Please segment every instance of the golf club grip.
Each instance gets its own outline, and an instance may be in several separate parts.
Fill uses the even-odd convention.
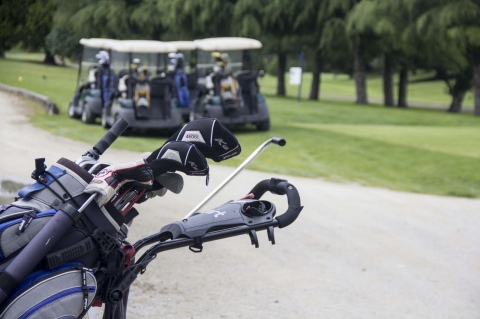
[[[264,180],[258,183],[251,191],[255,199],[260,199],[265,192],[269,191],[274,194],[283,195],[287,195],[288,204],[288,208],[286,212],[279,216],[275,218],[279,224],[279,229],[287,226],[294,222],[300,213],[304,206],[301,206],[299,194],[295,186],[289,183],[285,180],[273,178],[269,180]]]
[[[122,118],[120,118],[109,130],[100,140],[94,147],[94,150],[100,155],[102,155],[119,136],[127,129],[129,125],[127,121]]]

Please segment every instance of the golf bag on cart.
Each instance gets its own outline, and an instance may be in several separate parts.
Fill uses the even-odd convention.
[[[180,222],[175,222],[163,227],[159,233],[149,235],[132,244],[127,241],[128,229],[138,212],[133,205],[164,194],[168,190],[178,194],[183,186],[183,178],[176,170],[190,176],[206,176],[208,181],[209,168],[206,157],[218,162],[240,154],[241,148],[236,138],[216,119],[200,119],[187,124],[160,147],[148,155],[128,163],[107,163],[98,161],[100,156],[129,125],[123,120],[118,121],[95,146],[74,162],[63,157],[47,169],[43,159],[37,159],[32,177],[37,182],[19,191],[19,197],[12,203],[0,207],[0,319],[32,318],[83,318],[91,307],[105,305],[103,319],[125,319],[129,288],[137,276],[142,273],[159,252],[187,246],[193,251],[200,252],[205,242],[248,233],[254,245],[259,246],[254,230],[268,230],[269,239],[274,243],[273,228],[286,226],[294,221],[302,209],[297,191],[294,186],[283,180],[272,179],[258,183],[244,200],[229,202],[217,209],[227,214],[217,219],[210,214],[192,212]],[[259,199],[266,191],[287,195],[289,206],[287,213],[275,218],[275,205]],[[148,245],[153,245],[139,257],[134,254]],[[284,144],[281,139],[275,138],[272,143]]]

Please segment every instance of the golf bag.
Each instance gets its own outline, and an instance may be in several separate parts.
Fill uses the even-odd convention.
[[[183,69],[177,69],[177,70],[174,77],[175,85],[179,106],[179,107],[184,108],[188,108],[190,105],[190,100],[188,86],[188,82],[187,77]]]
[[[238,108],[243,107],[243,102],[239,84],[237,80],[233,76],[229,74],[222,74],[220,78],[220,95],[225,115],[228,115],[238,110]]]

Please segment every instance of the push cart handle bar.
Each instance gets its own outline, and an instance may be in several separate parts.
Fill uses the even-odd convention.
[[[285,180],[272,178],[272,179],[262,181],[253,188],[251,192],[257,200],[267,191],[280,195],[286,195],[288,200],[288,207],[287,211],[269,222],[264,222],[254,225],[240,225],[225,229],[211,231],[200,238],[201,243],[208,242],[245,234],[252,234],[252,231],[268,230],[273,232],[273,227],[283,228],[294,222],[303,208],[300,204],[300,197],[296,188]],[[108,294],[107,298],[112,299],[119,300],[118,296],[122,296],[135,280],[139,274],[144,272],[148,264],[155,259],[158,253],[170,250],[193,245],[198,238],[179,238],[168,241],[170,236],[160,232],[144,238],[138,241],[134,244],[135,250],[138,251],[142,248],[155,242],[160,241],[160,242],[147,249],[138,259],[134,265],[124,273],[122,277],[115,283],[113,288]]]
[[[294,185],[290,184],[285,180],[272,178],[259,182],[250,192],[254,197],[255,199],[259,199],[263,196],[265,192],[269,191],[274,194],[283,195],[287,196],[288,203],[288,207],[287,211],[283,214],[275,218],[279,224],[279,229],[287,226],[294,222],[299,215],[303,207],[300,202],[300,197],[298,192]]]
[[[296,188],[285,180],[272,178],[260,182],[254,187],[250,193],[254,195],[255,199],[259,199],[268,191],[280,195],[286,195],[288,203],[287,211],[270,222],[259,225],[252,226],[248,225],[236,227],[226,230],[221,230],[207,233],[202,239],[204,242],[216,240],[248,233],[251,229],[260,230],[266,229],[270,226],[282,228],[287,226],[294,222],[299,215],[303,208],[300,203],[300,197]],[[163,241],[169,239],[166,235],[159,232],[140,239],[134,244],[135,250],[138,251],[143,248],[156,242],[162,241],[150,249],[149,253],[146,253],[142,256],[147,256],[150,254],[155,254],[164,251],[190,245],[194,239],[178,239],[171,241]]]

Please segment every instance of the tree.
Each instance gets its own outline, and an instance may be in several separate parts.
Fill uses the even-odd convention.
[[[295,16],[299,11],[299,7],[303,2],[292,1],[288,0],[262,0],[257,3],[263,7],[264,16],[262,22],[264,36],[269,39],[266,43],[267,50],[276,54],[278,59],[277,84],[276,94],[279,96],[286,96],[285,79],[285,74],[287,70],[288,55],[291,53],[299,53],[302,49],[302,42],[298,35],[294,32],[294,20]]]
[[[69,1],[55,0],[58,8],[55,15],[55,22],[61,27],[66,30],[71,29],[75,34],[77,39],[83,38],[101,38],[124,39],[131,39],[136,37],[135,29],[132,25],[131,20],[131,15],[138,1],[112,0],[107,1],[87,0]]]
[[[440,0],[436,1],[430,0],[422,3],[425,7],[424,11],[416,20],[417,33],[421,34],[424,42],[422,58],[430,63],[434,69],[444,70],[442,78],[447,85],[452,96],[452,101],[449,108],[449,112],[457,113],[462,110],[463,99],[467,91],[472,88],[476,61],[480,52],[480,23],[478,19],[480,15],[480,8],[477,0]]]
[[[132,31],[136,36],[144,39],[163,40],[168,37],[168,33],[167,20],[170,15],[167,4],[172,1],[143,0],[137,5],[132,7],[130,19]]]
[[[32,4],[34,0],[0,0],[0,57],[4,57],[4,53],[20,42],[22,29],[26,22],[27,12],[24,8],[27,8]],[[18,8],[23,8],[22,11]]]
[[[475,115],[480,115],[480,0],[471,0],[453,1],[451,0],[446,2],[441,11],[440,14],[445,17],[444,25],[447,29],[448,36],[461,50],[470,65],[458,75],[456,85],[459,87],[468,89],[471,88],[471,80],[473,74],[473,81],[475,101],[474,111]],[[464,91],[459,93],[464,95]]]
[[[53,55],[48,50],[45,45],[45,38],[51,30],[53,24],[52,19],[55,9],[55,5],[53,1],[45,0],[22,0],[18,1],[4,0],[0,2],[0,56],[4,56],[4,52],[16,45],[20,45],[27,50],[36,50],[43,49],[46,53],[44,63],[54,63]]]
[[[236,0],[186,0],[182,1],[168,1],[165,8],[169,14],[167,18],[167,23],[173,38],[180,39],[178,38],[191,39],[209,37],[213,37],[230,36],[232,31],[232,24],[231,22],[235,6]]]
[[[349,39],[353,54],[353,70],[356,88],[356,104],[368,104],[366,73],[366,61],[369,54],[370,46],[369,46],[372,42],[372,35],[368,33],[362,33],[362,31],[357,28],[355,23],[350,23],[348,20],[351,13],[357,4],[361,3],[361,0],[330,0],[328,6],[328,10],[330,14],[334,14],[343,18],[341,21],[346,34]]]
[[[54,25],[52,29],[45,39],[45,45],[48,51],[53,55],[58,55],[62,60],[62,64],[65,64],[64,59],[66,57],[74,58],[75,59],[79,58],[78,54],[79,50],[79,45],[74,33],[72,30],[66,30],[58,25]]]
[[[400,64],[400,75],[397,105],[400,107],[406,107],[407,86],[409,65],[413,57],[417,52],[415,42],[417,38],[413,37],[410,29],[414,24],[414,15],[418,15],[418,6],[413,6],[408,4],[409,0],[400,1],[384,0],[371,0],[367,1],[363,1],[354,8],[349,18],[350,23],[352,24],[363,33],[372,32],[378,37],[378,46],[379,50],[383,55],[383,79],[384,101],[385,106],[394,106],[393,76],[396,66]]]
[[[329,1],[323,0],[307,0],[300,2],[295,2],[298,6],[295,11],[293,26],[293,30],[296,35],[298,40],[302,42],[301,48],[305,51],[312,70],[312,80],[309,97],[310,100],[318,100],[320,94],[321,74],[326,67],[331,70],[351,73],[351,68],[345,68],[344,61],[349,59],[351,52],[344,24],[344,15],[337,11],[329,12]]]

